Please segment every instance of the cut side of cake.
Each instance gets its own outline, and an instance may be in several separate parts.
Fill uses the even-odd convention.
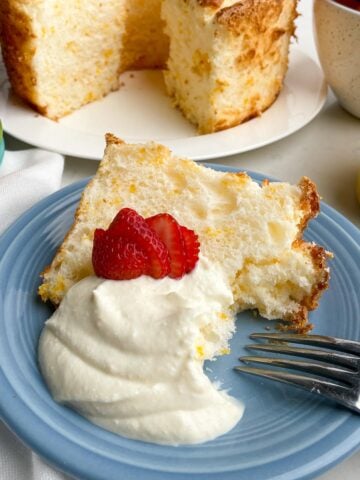
[[[56,120],[120,87],[119,75],[126,70],[148,68],[163,68],[167,92],[186,117],[197,126],[201,133],[208,133],[231,127],[260,114],[274,102],[282,87],[288,64],[288,54],[290,39],[294,32],[294,20],[296,16],[296,0],[105,0],[78,0],[74,3],[63,0],[1,0],[0,5],[0,36],[3,58],[13,90],[42,114]]]
[[[98,99],[120,87],[119,73],[128,69],[159,67],[163,66],[168,54],[168,40],[162,32],[162,21],[160,17],[161,0],[108,0],[104,1],[92,0],[78,0],[72,3],[65,0],[30,0],[26,1],[14,0],[5,0],[0,2],[0,26],[3,57],[11,84],[16,93],[31,104],[43,115],[56,120],[88,103]]]
[[[105,154],[97,173],[83,192],[73,225],[56,254],[52,263],[43,274],[43,282],[39,290],[42,299],[58,305],[70,287],[86,276],[94,274],[91,258],[95,228],[107,229],[113,218],[121,208],[127,207],[135,210],[145,218],[164,212],[171,214],[179,223],[196,232],[200,242],[202,256],[222,269],[230,283],[234,298],[233,310],[237,312],[249,309],[257,309],[262,316],[269,319],[282,319],[295,330],[304,332],[311,328],[308,322],[308,311],[316,308],[322,292],[327,288],[329,275],[326,259],[329,254],[321,246],[303,241],[302,234],[310,219],[314,218],[319,212],[319,197],[314,184],[306,176],[296,185],[265,181],[261,186],[244,173],[219,172],[187,160],[176,157],[165,147],[154,143],[142,144],[127,144],[108,133]]]
[[[197,125],[203,134],[228,128],[259,115],[271,105],[277,97],[281,89],[288,65],[288,52],[290,39],[294,32],[294,20],[296,16],[296,0],[250,0],[240,1],[196,0],[182,1],[164,0],[163,11],[167,33],[170,39],[170,54],[164,75],[167,88],[175,103],[189,120]]]

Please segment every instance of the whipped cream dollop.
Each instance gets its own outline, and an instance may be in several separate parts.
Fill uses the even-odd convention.
[[[94,276],[85,278],[70,289],[59,307],[47,322],[41,336],[39,346],[39,361],[42,373],[55,400],[71,406],[88,419],[104,428],[127,437],[162,444],[193,444],[213,439],[234,427],[243,414],[243,405],[215,386],[203,372],[203,358],[211,358],[220,346],[223,326],[220,322],[229,322],[229,335],[234,327],[226,309],[233,303],[232,292],[220,268],[202,258],[193,272],[179,280],[168,278],[158,280],[145,276],[129,281],[104,280]]]

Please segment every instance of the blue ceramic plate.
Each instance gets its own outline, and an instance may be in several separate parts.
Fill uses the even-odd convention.
[[[360,443],[360,417],[315,396],[291,387],[235,373],[232,368],[237,363],[237,357],[244,354],[249,333],[263,330],[267,322],[246,313],[239,315],[238,330],[232,341],[232,353],[206,365],[211,378],[220,380],[224,388],[245,402],[246,410],[242,421],[230,432],[214,441],[191,447],[166,447],[131,440],[117,436],[93,425],[77,414],[53,401],[39,373],[37,362],[37,343],[44,321],[51,313],[50,308],[39,301],[36,294],[39,283],[39,273],[50,261],[72,221],[73,214],[86,181],[81,181],[58,192],[37,204],[17,221],[0,240],[0,411],[3,419],[24,442],[56,467],[81,479],[92,480],[156,480],[276,480],[308,479],[316,476],[355,451]],[[307,238],[316,241],[335,253],[335,259],[331,262],[332,276],[330,287],[323,297],[320,306],[311,316],[316,332],[352,339],[360,340],[360,301],[359,297],[360,273],[360,232],[342,216],[324,204],[321,215],[309,226]],[[263,177],[253,173],[253,178],[260,181]]]

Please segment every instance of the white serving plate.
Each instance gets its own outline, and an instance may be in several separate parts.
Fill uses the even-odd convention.
[[[177,155],[197,160],[202,160],[223,157],[251,150],[276,141],[289,135],[309,123],[317,114],[325,102],[327,90],[321,69],[313,60],[296,47],[291,50],[289,71],[286,77],[284,87],[276,102],[261,116],[236,127],[212,134],[198,135],[195,128],[184,118],[180,112],[172,107],[170,98],[166,94],[161,71],[144,71],[128,72],[122,75],[123,87],[100,100],[87,105],[57,122],[48,119],[37,113],[23,102],[12,92],[3,65],[0,71],[0,116],[3,120],[5,131],[15,137],[32,145],[72,156],[98,160],[102,158],[104,147],[104,133],[110,132],[129,142],[142,142],[153,140],[169,146]]]

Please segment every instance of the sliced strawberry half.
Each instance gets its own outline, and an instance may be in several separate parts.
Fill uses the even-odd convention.
[[[146,273],[149,267],[149,261],[147,256],[143,250],[135,243],[130,242],[126,239],[109,230],[96,229],[94,235],[94,240],[92,256],[92,260],[95,273],[97,276],[114,280],[127,280],[136,278]]]
[[[169,213],[163,213],[147,218],[146,222],[162,241],[166,246],[168,250],[170,258],[170,270],[169,277],[176,279],[181,278],[185,273],[187,264],[183,237],[181,233],[181,228],[177,221]]]
[[[136,244],[148,257],[148,269],[146,273],[154,278],[162,278],[166,276],[170,273],[170,259],[167,247],[154,231],[150,227],[145,219],[134,210],[129,208],[123,208],[116,216],[109,227],[109,231],[127,240],[128,242]]]
[[[186,268],[185,272],[188,273],[192,271],[196,264],[199,258],[200,246],[198,239],[198,237],[193,230],[191,230],[184,226],[180,226],[181,231],[183,238],[186,255]]]
[[[102,277],[117,280],[136,278],[144,274],[149,275],[156,279],[164,277],[168,275],[172,278],[177,279],[193,270],[199,258],[199,243],[198,238],[194,231],[178,224],[174,217],[167,213],[162,213],[149,218],[145,219],[134,210],[129,208],[125,208],[120,210],[109,226],[108,230],[95,229],[92,258],[95,273]]]

